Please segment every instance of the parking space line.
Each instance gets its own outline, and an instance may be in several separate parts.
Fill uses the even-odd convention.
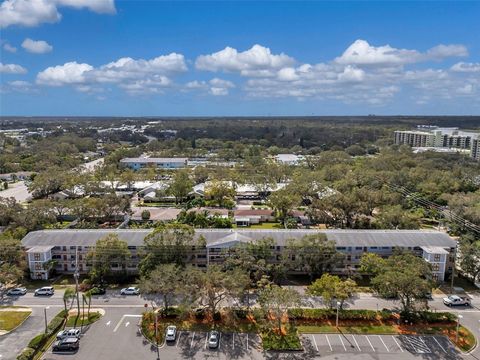
[[[220,331],[219,335],[218,344],[218,350],[220,350],[221,344],[221,337],[222,333]]]
[[[319,352],[319,351],[315,338],[313,334],[311,336],[314,343],[315,349],[316,347],[317,352]]]
[[[246,346],[248,352],[249,346],[249,336],[247,332],[247,339]]]
[[[234,351],[235,347],[235,333],[232,333],[232,348]]]
[[[354,335],[352,333],[352,337],[359,351],[361,352],[361,348],[360,348],[356,339]]]
[[[205,349],[207,349],[208,336],[208,332],[206,333],[205,344]]]
[[[339,334],[338,336],[341,342],[343,347],[344,347],[344,351],[347,351],[346,347],[344,343],[341,335]]]
[[[436,338],[437,337],[433,336],[434,341],[436,342],[443,351],[444,353],[448,353],[447,352],[444,348]]]
[[[178,347],[179,342],[180,344],[180,340],[181,338],[182,332],[180,331],[177,339],[175,347],[179,348]]]
[[[427,350],[428,353],[431,353],[431,351],[426,343],[422,337],[420,336],[419,338],[420,340],[423,344]]]
[[[330,351],[333,351],[331,344],[327,335],[326,333],[325,335],[326,339],[330,349]]]
[[[375,349],[370,341],[370,340],[367,335],[364,335],[367,340],[373,351],[373,352],[377,351]]]
[[[195,335],[195,332],[193,332],[191,341],[190,348],[194,347],[193,346],[194,339]]]
[[[381,341],[385,348],[386,348],[387,352],[390,352],[388,348],[380,335],[377,335],[377,336]]]
[[[392,338],[398,347],[401,351],[402,352],[404,352],[403,348],[402,348],[393,335],[392,334]]]

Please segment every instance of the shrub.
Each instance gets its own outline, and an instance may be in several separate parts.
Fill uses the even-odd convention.
[[[195,312],[195,317],[200,320],[204,319],[205,315],[205,310],[203,309],[196,309]]]
[[[38,350],[44,343],[48,337],[48,335],[46,334],[40,334],[36,336],[29,342],[28,347],[32,349]]]
[[[221,319],[221,313],[218,311],[216,311],[213,315],[213,320],[216,321],[220,321]]]
[[[455,314],[450,313],[446,312],[438,312],[423,311],[418,314],[418,319],[428,323],[447,322],[455,322],[456,318]]]
[[[165,318],[176,318],[180,316],[181,314],[181,310],[175,307],[169,307],[168,309],[164,310],[163,309],[162,316]]]
[[[60,281],[60,285],[64,286],[69,285],[69,283],[68,279],[64,279]]]
[[[35,352],[35,350],[31,348],[27,348],[23,350],[22,353],[19,354],[16,359],[19,360],[28,360],[32,359]]]
[[[149,220],[151,215],[149,210],[143,210],[141,214],[142,221],[143,220]]]
[[[247,311],[249,310],[241,309],[235,309],[233,312],[235,316],[239,319],[246,319],[249,312]]]

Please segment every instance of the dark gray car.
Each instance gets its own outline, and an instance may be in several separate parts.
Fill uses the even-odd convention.
[[[55,341],[53,345],[53,351],[74,351],[78,349],[79,347],[79,339],[75,337],[68,337],[61,340]]]

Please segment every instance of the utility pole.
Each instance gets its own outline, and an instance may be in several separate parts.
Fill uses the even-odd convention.
[[[457,247],[455,247],[453,255],[452,273],[451,274],[451,294],[453,294],[454,286],[454,279],[455,271],[456,261],[456,257]]]
[[[76,246],[76,253],[75,257],[76,259],[74,276],[75,282],[75,287],[77,303],[77,318],[81,317],[80,316],[80,307],[79,290],[79,286],[78,282],[79,278],[78,255],[78,246]],[[76,326],[76,321],[75,323],[75,328]],[[83,323],[83,318],[82,321]]]

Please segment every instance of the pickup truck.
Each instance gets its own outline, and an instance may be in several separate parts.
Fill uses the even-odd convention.
[[[443,299],[443,301],[445,305],[450,306],[459,306],[461,305],[466,306],[470,306],[471,304],[471,300],[467,297],[463,297],[456,295],[451,295]]]

